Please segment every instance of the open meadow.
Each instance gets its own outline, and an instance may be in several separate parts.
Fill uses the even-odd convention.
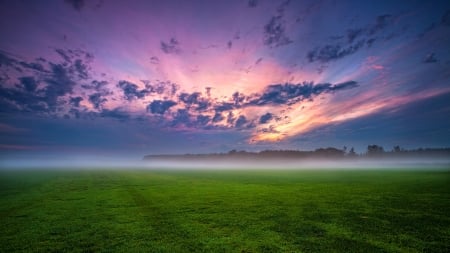
[[[2,170],[0,176],[0,252],[172,252],[450,252],[450,171],[364,170],[280,170],[241,171],[235,170],[204,171],[106,170]]]

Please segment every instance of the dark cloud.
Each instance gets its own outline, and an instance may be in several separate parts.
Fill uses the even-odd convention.
[[[216,123],[221,121],[225,119],[223,115],[219,112],[216,112],[212,120],[212,122]]]
[[[179,96],[180,101],[181,101],[188,105],[197,104],[199,100],[199,98],[201,94],[200,92],[195,92],[190,94],[188,93],[181,93]]]
[[[144,89],[139,90],[137,85],[133,83],[127,81],[121,80],[117,85],[117,87],[121,88],[123,92],[125,99],[129,101],[136,99],[139,99],[144,97],[152,92],[152,87],[148,87]]]
[[[285,23],[281,15],[277,15],[279,16],[273,16],[270,20],[264,27],[264,44],[270,47],[277,47],[289,44],[293,42],[285,33]]]
[[[84,63],[83,62],[81,59],[77,59],[74,64],[74,67],[77,73],[78,77],[78,78],[83,79],[87,79],[89,78],[88,69],[88,65]]]
[[[317,62],[325,63],[342,58],[355,53],[365,46],[370,47],[378,40],[380,39],[378,34],[390,26],[394,23],[394,16],[388,14],[376,16],[375,22],[362,27],[348,29],[345,35],[334,36],[338,42],[316,47],[309,51],[306,55],[307,60],[310,62]]]
[[[441,24],[445,26],[450,26],[450,10],[447,10],[444,14],[441,19]]]
[[[375,24],[367,28],[368,34],[371,35],[372,35],[385,28],[393,23],[394,19],[394,17],[393,16],[389,14],[384,14],[386,15],[381,15],[376,18],[376,20]]]
[[[354,81],[351,81],[342,83],[334,85],[329,83],[317,84],[315,85],[311,82],[305,82],[297,84],[292,84],[288,83],[284,84],[278,84],[270,85],[265,89],[264,93],[257,98],[250,101],[246,105],[260,106],[270,104],[286,104],[288,105],[296,103],[305,99],[309,99],[317,95],[324,93],[328,93],[351,88],[357,87],[357,83]]]
[[[269,113],[265,113],[267,114],[262,115],[259,120],[259,123],[262,124],[268,123],[269,121],[273,119],[273,114]]]
[[[38,85],[34,77],[30,76],[26,76],[24,77],[20,77],[19,79],[24,88],[27,92],[34,92],[36,89]]]
[[[51,67],[52,75],[44,80],[47,84],[45,91],[46,102],[50,106],[55,106],[58,98],[59,97],[72,93],[73,89],[76,84],[76,82],[71,78],[69,70],[65,66],[61,64],[54,64],[50,63]]]
[[[162,115],[163,114],[171,107],[177,104],[176,102],[169,100],[153,100],[147,107],[147,111],[152,113],[153,114],[158,114]]]
[[[435,58],[435,53],[430,53],[424,57],[423,62],[426,63],[434,63],[438,61],[436,57]]]
[[[85,5],[85,1],[83,0],[65,0],[66,4],[67,3],[76,10],[78,11],[82,11],[81,10],[84,6]]]
[[[228,112],[227,119],[227,123],[231,126],[233,126],[235,119],[233,112],[229,111],[231,112]]]
[[[160,47],[163,52],[167,54],[179,54],[181,51],[179,47],[179,42],[175,38],[171,38],[168,42],[161,41],[160,43]]]
[[[100,109],[106,101],[109,101],[106,98],[105,99],[101,93],[94,93],[89,96],[89,100],[96,109]]]
[[[351,29],[347,31],[347,35],[348,43],[353,43],[355,39],[363,34],[363,29],[359,28],[360,29]]]
[[[197,125],[201,126],[205,126],[210,122],[211,118],[210,116],[204,115],[198,115],[196,121]]]
[[[74,107],[78,107],[80,106],[80,102],[84,99],[83,98],[79,96],[77,97],[71,97],[69,101],[71,105],[73,105]]]
[[[239,128],[243,127],[246,122],[247,124],[247,120],[245,116],[241,115],[240,115],[236,121],[235,123],[235,127]]]
[[[159,64],[160,61],[158,57],[154,56],[153,55],[150,59],[150,62],[153,64]]]
[[[166,95],[170,96],[174,96],[177,92],[179,89],[179,85],[171,82],[169,81],[157,81],[152,83],[151,81],[145,80],[140,80],[143,82],[148,93],[155,93],[161,95],[165,94]]]
[[[227,42],[227,48],[230,49],[232,48],[232,41],[231,40]]]
[[[352,54],[359,50],[362,46],[366,45],[364,40],[361,40],[356,43],[348,46],[342,46],[338,44],[332,44],[317,48],[308,52],[307,57],[308,61],[311,62],[319,61],[325,63],[330,61],[339,59]]]
[[[187,109],[178,109],[176,113],[175,114],[174,118],[171,123],[172,126],[179,126],[183,125],[187,127],[192,127],[193,125],[191,121],[191,115]]]
[[[259,2],[259,0],[249,0],[248,3],[248,7],[253,8],[257,6]]]
[[[121,121],[124,121],[129,119],[130,117],[128,113],[120,110],[117,108],[116,108],[112,110],[104,109],[102,110],[100,114],[101,117],[107,117],[117,119]]]
[[[215,106],[214,109],[216,112],[220,112],[227,111],[234,109],[234,105],[233,103],[225,102],[221,102],[221,103]]]

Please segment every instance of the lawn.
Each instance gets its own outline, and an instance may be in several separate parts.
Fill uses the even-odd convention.
[[[65,252],[230,252],[450,252],[450,171],[312,171],[275,170],[253,171],[195,171],[95,170],[43,171],[0,171],[0,252]]]

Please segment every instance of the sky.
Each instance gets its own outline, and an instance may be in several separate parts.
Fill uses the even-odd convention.
[[[395,144],[405,148],[450,147],[450,1],[343,1],[323,0],[304,1],[248,0],[178,1],[50,0],[46,1],[2,0],[0,4],[0,157],[67,154],[96,156],[112,154],[141,157],[147,154],[173,154],[226,152],[233,149],[252,151],[271,149],[309,150],[322,147],[353,147],[359,152],[364,152],[368,144],[379,144],[389,151]]]

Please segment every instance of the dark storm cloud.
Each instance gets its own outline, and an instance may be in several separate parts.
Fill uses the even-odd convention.
[[[167,54],[179,54],[181,51],[179,47],[179,43],[177,39],[173,38],[171,38],[168,42],[162,41],[160,43],[160,47],[163,52]]]
[[[305,82],[297,84],[289,84],[291,83],[269,85],[265,90],[263,94],[247,103],[247,105],[253,105],[258,106],[270,104],[286,104],[288,105],[296,103],[305,99],[309,99],[317,95],[324,93],[328,93],[351,88],[357,87],[357,83],[354,81],[351,81],[342,83],[334,85],[329,83],[317,84],[315,85],[311,82]]]
[[[264,44],[270,47],[277,47],[289,44],[293,42],[285,33],[285,23],[281,15],[277,15],[279,16],[275,16],[271,17],[270,21],[264,27]]]
[[[153,114],[158,114],[162,115],[163,114],[171,107],[177,104],[176,102],[169,100],[153,100],[147,107],[147,111],[152,113]]]
[[[152,89],[149,87],[139,90],[137,85],[133,83],[126,81],[122,80],[116,85],[121,89],[122,89],[125,99],[129,101],[136,99],[139,99],[144,97],[152,92]]]
[[[386,29],[394,23],[394,17],[389,14],[377,16],[374,23],[361,27],[348,29],[345,35],[334,36],[338,39],[335,43],[331,43],[314,48],[307,53],[306,57],[309,62],[317,62],[325,63],[343,58],[356,52],[364,47],[364,46],[371,47],[376,41],[381,39],[379,33]]]
[[[265,113],[267,114],[262,115],[259,120],[259,123],[262,124],[268,123],[269,121],[273,119],[273,114],[269,113]]]
[[[76,10],[78,11],[82,11],[81,10],[84,6],[85,5],[85,1],[83,0],[66,0],[64,1]]]

